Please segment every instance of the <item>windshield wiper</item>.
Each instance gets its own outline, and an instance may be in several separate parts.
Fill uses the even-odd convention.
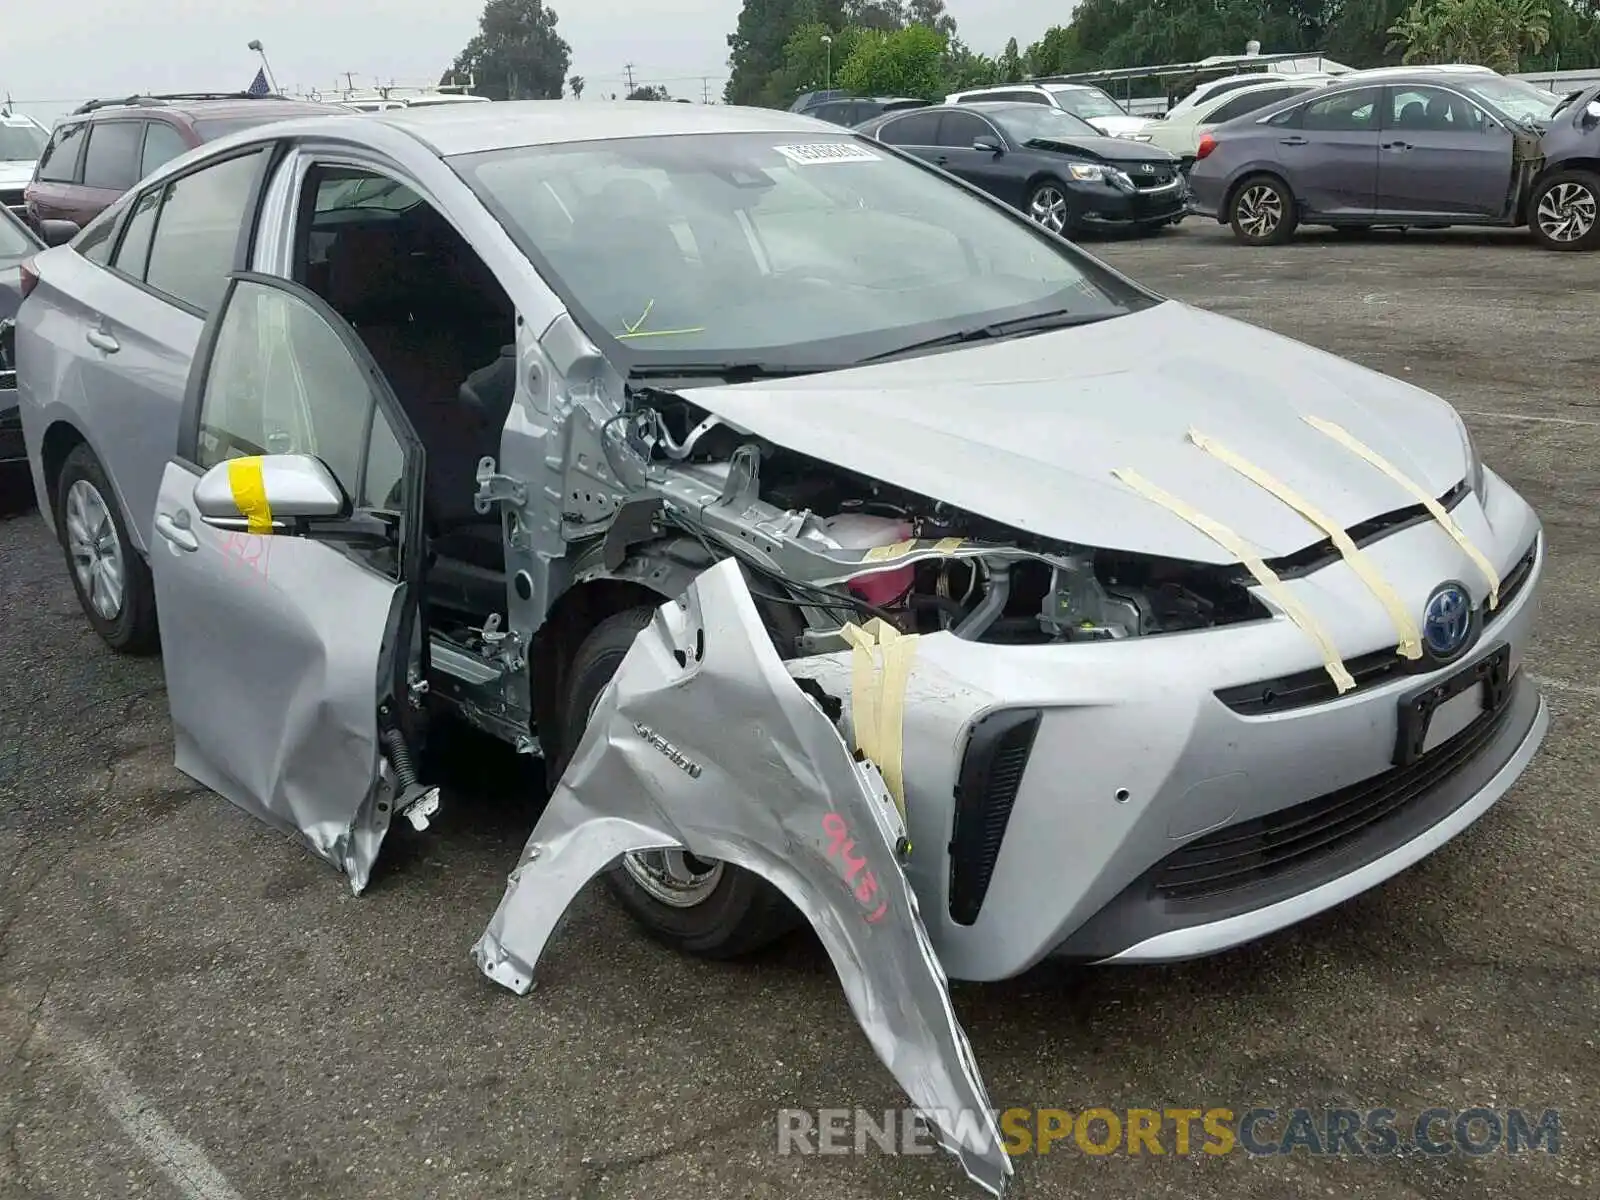
[[[1105,313],[1085,314],[1064,309],[1015,319],[977,326],[902,346],[858,360],[855,365],[862,365],[941,348],[979,341],[1011,338],[1099,322],[1120,314]]]
[[[728,363],[641,363],[628,368],[627,374],[628,380],[687,379],[714,379],[730,384],[784,378],[814,373],[827,368],[752,362]]]

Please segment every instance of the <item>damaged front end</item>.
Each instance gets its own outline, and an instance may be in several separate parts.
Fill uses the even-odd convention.
[[[502,902],[473,953],[488,977],[520,994],[532,987],[538,960],[559,920],[581,888],[625,853],[676,849],[739,866],[772,884],[809,920],[835,965],[848,1000],[875,1050],[972,1180],[1000,1196],[1012,1172],[969,1043],[953,1011],[944,974],[900,865],[910,848],[895,800],[874,764],[854,757],[820,701],[788,675],[735,561],[725,559],[698,577],[682,600],[665,604],[638,637],[603,695],[518,864]],[[727,737],[728,713],[738,713],[750,736]]]

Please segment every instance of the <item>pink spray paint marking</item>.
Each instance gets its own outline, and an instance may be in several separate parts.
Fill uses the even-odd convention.
[[[878,893],[878,884],[875,874],[868,868],[866,858],[855,851],[855,843],[845,819],[835,811],[823,816],[822,828],[828,839],[827,857],[839,860],[846,883],[851,885],[855,896],[865,911],[864,919],[869,923],[876,923],[885,915],[888,905],[886,900],[880,901],[875,909],[871,907]]]
[[[269,577],[272,540],[270,536],[253,535],[241,532],[231,532],[222,547],[224,557],[230,567],[249,571],[259,579],[264,580]]]

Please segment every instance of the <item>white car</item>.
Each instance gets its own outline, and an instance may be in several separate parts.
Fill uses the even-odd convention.
[[[27,116],[0,111],[0,204],[10,209],[20,217],[23,211],[23,192],[33,177],[37,161],[49,140],[49,133],[42,125]]]
[[[1178,156],[1186,165],[1194,161],[1202,133],[1211,127],[1327,85],[1330,76],[1299,80],[1283,78],[1215,94],[1181,111],[1176,109],[1163,120],[1152,121],[1132,137]]]
[[[1256,71],[1206,81],[1197,85],[1168,109],[1161,119],[1170,120],[1218,97],[1241,89],[1289,80],[1326,82],[1336,76],[1322,72],[1292,73],[1288,72]]]
[[[1131,115],[1106,92],[1092,85],[1071,83],[1024,83],[956,92],[945,97],[945,103],[1019,102],[1045,104],[1071,113],[1111,137],[1130,137],[1144,129],[1147,123],[1145,119]]]

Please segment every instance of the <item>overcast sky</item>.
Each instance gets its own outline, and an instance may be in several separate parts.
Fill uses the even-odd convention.
[[[260,62],[246,44],[260,38],[282,88],[330,88],[348,71],[368,86],[378,77],[410,84],[435,80],[475,31],[483,0],[119,0],[27,3],[25,19],[7,20],[0,41],[0,94],[10,92],[22,110],[48,122],[86,98],[149,91],[234,90],[248,86]],[[705,75],[714,98],[727,77],[725,37],[734,27],[741,0],[678,0],[670,5],[641,0],[556,0],[560,30],[573,49],[572,72],[586,76],[593,95],[622,89],[626,63],[633,62],[638,83],[663,83],[673,94],[699,100]],[[995,54],[1013,34],[1023,46],[1070,14],[1071,0],[948,0],[962,35],[976,49]]]

